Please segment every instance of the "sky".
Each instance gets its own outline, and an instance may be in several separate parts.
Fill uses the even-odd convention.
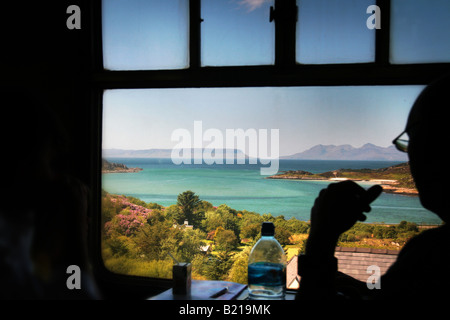
[[[301,0],[299,8],[299,14],[297,26],[297,46],[296,51],[297,61],[305,64],[338,63],[373,62],[375,57],[375,31],[366,27],[366,22],[370,15],[366,13],[368,6],[376,4],[376,0],[341,0],[337,1],[323,0]]]
[[[275,28],[274,23],[270,23],[270,6],[274,5],[274,0],[228,0],[212,1],[202,0],[202,19],[204,19],[201,25],[202,39],[201,53],[202,57],[202,65],[207,66],[232,65],[269,65],[274,63]]]
[[[226,129],[268,129],[279,129],[279,151],[281,156],[293,154],[308,149],[317,144],[350,144],[357,148],[368,142],[385,147],[391,145],[391,141],[404,129],[410,108],[423,87],[419,86],[400,86],[378,87],[302,87],[220,88],[162,89],[106,90],[104,94],[103,119],[103,149],[113,148],[135,150],[157,148],[173,148],[177,142],[170,140],[175,129],[185,129],[194,134],[194,121],[202,121],[203,133],[208,129],[218,129],[225,135]]]
[[[165,69],[187,68],[189,62],[188,51],[188,39],[189,21],[187,0],[103,0],[103,47],[105,68],[114,70]],[[374,59],[375,30],[369,30],[365,24],[370,16],[367,12],[367,7],[375,3],[375,0],[300,0],[298,4],[297,41],[296,54],[298,62],[306,64],[370,62]],[[202,66],[255,65],[269,65],[274,63],[274,23],[269,22],[270,5],[273,6],[273,0],[202,0],[201,47]],[[450,26],[450,0],[393,0],[391,12],[391,48],[390,59],[394,63],[446,62],[450,60],[450,42],[447,37]]]
[[[142,0],[104,0],[102,4],[103,32],[103,44],[104,64],[105,68],[115,70],[162,69],[174,69],[187,67],[188,63],[188,0],[160,0],[156,1]]]
[[[181,127],[192,131],[194,121],[202,121],[204,130],[208,128],[227,129],[280,129],[280,156],[303,151],[317,144],[350,144],[357,147],[370,143],[386,147],[404,128],[408,113],[422,86],[406,86],[401,87],[344,87],[270,88],[111,90],[104,93],[103,147],[127,149],[172,148],[174,144],[170,139],[172,131]],[[188,0],[103,0],[103,48],[105,68],[113,70],[168,69],[180,69],[188,67]],[[274,24],[269,22],[269,9],[274,0],[202,0],[201,49],[202,66],[269,65],[274,63]],[[299,4],[299,20],[297,24],[297,62],[307,64],[369,62],[374,60],[374,30],[367,29],[366,20],[370,17],[365,8],[375,2],[370,0],[301,0]],[[392,0],[390,60],[394,63],[405,63],[450,61],[450,43],[447,38],[450,27],[450,0]]]

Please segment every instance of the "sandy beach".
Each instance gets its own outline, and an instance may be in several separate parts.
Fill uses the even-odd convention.
[[[279,175],[267,177],[267,179],[293,180],[314,181],[321,181],[338,182],[348,180],[352,180],[358,183],[358,181],[373,184],[380,184],[383,188],[383,192],[390,193],[406,195],[414,196],[418,196],[418,191],[414,188],[406,188],[397,186],[398,182],[397,180],[379,179],[375,179],[365,180],[361,179],[339,178],[321,178],[304,176],[302,177],[290,175],[285,175],[281,174]]]

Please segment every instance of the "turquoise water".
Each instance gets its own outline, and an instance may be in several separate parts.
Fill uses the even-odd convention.
[[[225,203],[232,208],[257,212],[261,214],[270,213],[275,216],[283,215],[287,218],[295,217],[300,220],[308,221],[310,217],[310,210],[320,190],[328,185],[328,181],[299,181],[266,179],[260,175],[260,165],[239,164],[229,165],[174,165],[170,159],[110,158],[112,162],[124,163],[129,167],[141,167],[143,171],[136,173],[114,173],[104,174],[102,178],[102,188],[111,193],[137,197],[146,202],[153,202],[166,206],[175,204],[178,194],[187,190],[192,190],[203,200],[210,201],[215,207]],[[367,216],[367,222],[397,223],[403,220],[419,223],[434,224],[442,223],[439,218],[422,207],[418,197],[383,193],[379,198],[372,203],[372,210]],[[301,170],[317,173],[343,168],[359,169],[364,168],[381,168],[400,163],[383,161],[338,161],[296,160],[280,160],[280,171],[291,170]],[[368,184],[360,184],[368,188]]]

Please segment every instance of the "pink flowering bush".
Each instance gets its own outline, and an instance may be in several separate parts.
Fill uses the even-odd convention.
[[[114,233],[118,233],[127,236],[135,235],[143,225],[147,223],[147,219],[151,218],[152,210],[129,202],[126,198],[122,196],[112,197],[111,201],[122,208],[119,214],[115,215],[110,221],[106,222],[104,226],[107,235],[111,237]]]

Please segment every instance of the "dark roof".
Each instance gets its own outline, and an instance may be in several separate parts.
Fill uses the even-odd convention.
[[[396,260],[399,251],[397,250],[362,248],[352,248],[338,247],[336,249],[335,256],[338,260],[338,271],[342,272],[360,281],[365,281],[372,275],[372,271],[368,271],[368,267],[374,265],[380,267],[380,275],[383,275]]]
[[[399,250],[376,249],[370,248],[358,248],[336,247],[335,256],[338,260],[338,271],[342,272],[358,280],[365,282],[373,273],[372,271],[368,271],[368,267],[374,265],[380,267],[380,275],[383,275],[392,264],[396,261]],[[294,288],[297,282],[301,279],[297,274],[297,256],[295,256],[287,263],[287,286]]]

